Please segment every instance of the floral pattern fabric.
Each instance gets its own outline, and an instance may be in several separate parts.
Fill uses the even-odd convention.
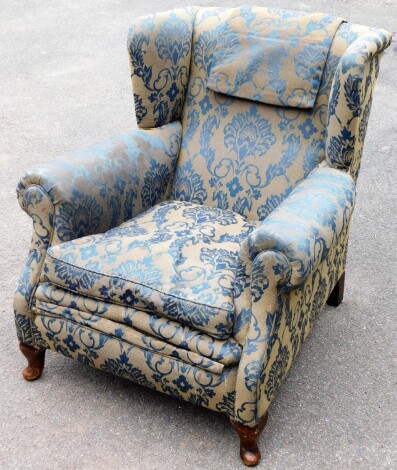
[[[325,157],[326,118],[330,91],[339,59],[348,45],[358,37],[353,26],[345,24],[340,26],[331,44],[313,108],[309,109],[285,108],[232,97],[207,89],[214,55],[219,45],[219,38],[230,15],[230,9],[208,8],[197,11],[193,32],[190,74],[182,116],[183,134],[182,145],[171,193],[173,198],[234,211],[251,219],[262,220],[289,195],[296,185],[310,173]],[[278,17],[293,24],[300,16],[291,13],[246,6],[241,20],[247,29],[267,17]],[[274,23],[270,23],[267,34],[272,34]]]
[[[48,348],[88,365],[105,371],[158,391],[203,407],[228,414],[233,415],[237,368],[224,368],[222,374],[216,374],[208,370],[189,364],[177,358],[167,357],[157,352],[131,344],[125,341],[91,329],[64,319],[38,314],[35,318],[35,326],[37,330],[36,344],[42,347]]]
[[[188,7],[144,17],[137,20],[131,25],[127,41],[130,58],[131,77],[133,86],[135,106],[135,112],[138,125],[142,128],[150,128],[162,126],[173,121],[180,119],[189,77],[191,53],[192,30],[197,7]]]
[[[235,312],[234,303],[236,268],[241,242],[257,224],[246,221],[243,217],[231,212],[180,201],[163,203],[108,232],[78,239],[49,248],[41,277],[46,281],[81,294],[161,315],[206,332],[216,338],[227,338],[233,329]]]
[[[124,325],[173,345],[228,366],[237,364],[241,355],[242,348],[232,336],[223,340],[216,339],[200,331],[162,316],[156,315],[129,307],[101,301],[92,297],[84,296],[63,289],[48,283],[43,283],[38,286],[35,296],[35,307],[41,309],[43,305],[48,314],[55,310],[61,316],[68,320],[70,308],[79,313],[74,315],[75,322],[80,317],[84,320],[88,317],[92,325],[94,320],[104,318],[114,323],[114,331]]]
[[[290,12],[288,15],[280,11],[261,8],[242,7],[231,10],[219,35],[212,59],[211,68],[207,83],[208,89],[228,95],[275,105],[288,107],[311,108],[315,103],[330,46],[336,31],[343,20],[318,13],[310,14]]]
[[[363,147],[372,101],[372,96],[379,69],[379,65],[383,51],[391,44],[391,35],[386,31],[382,30],[367,31],[348,47],[340,61],[332,87],[328,110],[327,136],[326,143],[326,157],[330,166],[344,170],[348,169],[356,181],[360,166]]]
[[[33,340],[31,313],[31,305],[34,300],[34,295],[48,247],[80,237],[107,230],[140,213],[168,196],[170,188],[170,178],[174,171],[180,147],[181,137],[181,127],[179,121],[157,129],[148,131],[139,130],[123,136],[118,136],[111,141],[96,145],[86,150],[32,169],[19,182],[17,192],[20,206],[32,219],[34,229],[29,257],[21,276],[14,300],[14,310],[19,340],[30,344]]]
[[[345,23],[340,25],[331,43],[314,106],[310,109],[275,106],[229,96],[207,89],[215,49],[230,13],[227,9],[189,7],[135,21],[128,40],[137,119],[140,130],[79,155],[33,170],[21,180],[18,189],[20,204],[33,220],[32,246],[15,297],[15,317],[19,341],[56,350],[65,355],[168,394],[225,413],[248,426],[255,426],[268,408],[318,314],[344,269],[354,194],[373,91],[382,52],[390,44],[390,33]],[[263,15],[280,17],[284,21],[299,21],[296,13],[244,7],[244,27],[261,23]]]
[[[355,184],[350,175],[323,165],[306,178],[290,195],[287,199],[276,208],[242,243],[241,254],[253,260],[262,252],[266,250],[277,250],[284,254],[288,261],[290,267],[288,285],[295,286],[305,281],[308,276],[326,257],[330,248],[335,244],[351,217],[354,208],[355,192]]]

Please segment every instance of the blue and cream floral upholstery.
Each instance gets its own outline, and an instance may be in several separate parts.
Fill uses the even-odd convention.
[[[348,23],[340,18],[250,7],[232,9],[188,7],[136,20],[129,33],[128,44],[137,121],[140,130],[30,171],[17,186],[20,205],[32,217],[34,229],[31,250],[15,296],[15,314],[18,336],[22,342],[58,351],[65,355],[146,386],[226,414],[245,425],[255,426],[265,413],[323,305],[345,269],[346,250],[365,133],[382,51],[390,44],[390,33]]]

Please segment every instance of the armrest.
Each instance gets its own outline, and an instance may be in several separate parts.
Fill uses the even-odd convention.
[[[279,252],[284,256],[289,264],[280,264],[280,268],[286,271],[282,284],[288,287],[292,287],[302,284],[308,276],[325,258],[331,246],[337,239],[349,222],[354,207],[355,191],[355,184],[350,175],[338,170],[324,166],[320,166],[305,179],[244,241],[241,247],[241,255],[253,261],[261,253],[268,250]]]
[[[383,51],[391,44],[391,34],[383,30],[371,30],[354,41],[345,51],[338,64],[331,89],[328,110],[326,149],[326,158],[329,166],[350,171],[355,180],[359,171],[361,157],[372,100],[372,96],[379,70],[380,61]]]
[[[171,177],[174,171],[179,152],[181,139],[181,123],[175,122],[154,130],[139,130],[115,138],[111,141],[96,145],[86,150],[40,166],[28,172],[20,181],[17,190],[20,205],[32,218],[37,211],[35,207],[44,195],[53,208],[41,213],[41,217],[52,216],[47,225],[53,227],[52,245],[94,233],[105,231],[142,212],[168,196]]]

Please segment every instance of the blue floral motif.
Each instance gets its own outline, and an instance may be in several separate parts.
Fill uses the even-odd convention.
[[[175,174],[175,180],[173,184],[173,198],[184,201],[189,201],[198,204],[203,204],[207,198],[207,194],[204,188],[203,180],[201,176],[193,170],[191,162],[188,162],[185,166],[177,168]]]
[[[171,102],[174,102],[179,93],[179,91],[175,83],[176,82],[172,83],[171,87],[166,93],[170,99]]]
[[[193,207],[189,207],[183,210],[183,216],[187,218],[192,220],[192,226],[205,223],[212,223],[215,219],[218,225],[227,226],[238,224],[236,214],[230,211],[224,211],[217,208],[213,208],[205,206],[195,206]]]
[[[362,81],[362,77],[349,75],[346,80],[344,84],[344,91],[346,98],[347,105],[350,110],[354,112],[351,114],[355,117],[360,116],[362,112],[360,90]]]
[[[218,403],[216,409],[220,412],[226,413],[227,414],[233,416],[234,412],[235,395],[235,391],[231,392],[230,392],[222,398],[222,400]]]
[[[340,136],[332,136],[330,140],[328,152],[328,156],[334,163],[336,165],[343,168],[347,162],[351,162],[354,155],[355,136],[351,134],[350,130],[348,128],[344,128],[342,131]]]
[[[131,380],[141,385],[151,388],[155,388],[153,384],[149,381],[139,368],[135,367],[131,364],[127,355],[124,351],[117,359],[106,359],[101,367],[103,369],[117,376]]]
[[[239,113],[235,115],[230,123],[226,125],[224,132],[224,141],[226,148],[235,153],[239,161],[243,161],[248,155],[252,156],[256,156],[267,151],[276,141],[275,135],[272,131],[271,123],[266,119],[260,116],[256,106],[252,106],[247,113]]]
[[[141,97],[135,93],[134,94],[135,111],[136,119],[138,124],[142,122],[144,118],[147,114],[147,108],[143,105],[143,101]]]
[[[237,177],[234,177],[233,180],[232,180],[228,183],[226,185],[228,188],[231,196],[234,197],[241,191],[243,190],[243,188],[239,181]]]
[[[151,165],[145,176],[142,191],[142,198],[143,206],[147,209],[151,207],[160,200],[164,193],[164,188],[168,185],[170,178],[170,172],[168,166],[164,164],[159,164],[153,159],[151,159]]]
[[[57,218],[58,234],[61,241],[66,241],[86,235],[95,232],[101,220],[103,210],[94,197],[85,194],[75,190],[69,201],[66,202],[60,206]]]
[[[69,263],[61,263],[54,258],[54,269],[57,276],[61,280],[72,290],[84,289],[88,290],[92,287],[95,282],[101,278],[101,276],[91,271],[84,270],[77,267]],[[51,256],[50,249],[48,255]]]
[[[80,347],[76,342],[71,334],[69,334],[63,341],[70,351],[74,352],[81,348]]]
[[[309,118],[302,123],[302,124],[298,126],[302,133],[304,138],[307,140],[316,132],[317,132],[317,128],[313,125],[312,120]]]
[[[286,346],[282,346],[279,350],[277,357],[275,361],[272,365],[266,385],[265,390],[266,395],[268,400],[271,401],[285,377],[287,371],[290,354]]]
[[[209,96],[205,96],[199,103],[201,110],[203,115],[207,114],[213,107],[208,97]]]
[[[179,18],[176,14],[171,14],[166,22],[161,26],[160,31],[155,40],[155,45],[160,58],[165,61],[171,61],[174,67],[176,67],[181,59],[187,56],[190,51],[191,33],[187,23]]]
[[[193,388],[187,380],[185,376],[181,375],[178,378],[173,381],[173,382],[178,388],[180,390],[184,393],[185,393],[192,389]]]
[[[184,19],[179,15],[172,13],[166,17],[158,20],[156,29],[152,22],[146,22],[139,19],[132,25],[129,35],[129,49],[133,83],[135,89],[140,89],[141,93],[135,95],[135,106],[138,125],[144,127],[161,126],[180,118],[188,79],[188,73],[190,58],[192,24],[196,8],[185,8]],[[154,63],[150,63],[154,56],[158,60]]]

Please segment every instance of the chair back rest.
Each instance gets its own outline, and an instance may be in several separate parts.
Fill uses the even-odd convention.
[[[378,52],[388,45],[390,37],[382,31],[368,36],[369,28],[342,22],[341,18],[246,6],[232,9],[187,7],[140,18],[131,26],[128,41],[137,122],[140,128],[159,127],[176,120],[182,120],[182,143],[170,194],[171,198],[232,210],[254,220],[262,220],[285,199],[298,183],[326,158],[329,164],[358,173],[364,133],[370,106],[373,86],[378,68]],[[334,79],[335,73],[345,74],[343,83]],[[356,126],[360,126],[360,142],[355,143]],[[357,109],[362,101],[366,113]],[[346,50],[351,43],[354,50],[350,54]],[[331,126],[332,136],[327,138],[327,129]],[[352,136],[346,145],[345,135]],[[363,70],[357,60],[366,64]]]
[[[338,23],[336,35],[327,36],[326,25],[333,20],[328,16],[320,26],[312,22],[310,16],[302,19],[300,14],[250,7],[235,9],[203,8],[198,11],[193,25],[191,64],[186,98],[182,114],[183,133],[181,150],[172,190],[171,197],[231,210],[253,219],[263,219],[288,196],[295,186],[313,170],[325,157],[325,144],[328,100],[333,77],[340,58],[347,46],[358,36],[348,23]],[[235,83],[239,78],[239,58],[233,51],[233,38],[227,36],[221,44],[225,24],[239,16],[246,29],[252,28],[256,34],[269,35],[272,41],[285,37],[284,48],[273,49],[279,57],[285,54],[279,61],[287,70],[286,75],[274,67],[268,83],[275,82],[274,89],[286,82],[288,87],[288,66],[291,60],[285,47],[289,40],[292,46],[299,46],[314,29],[319,28],[311,36],[319,35],[323,43],[328,38],[330,47],[326,51],[325,66],[320,75],[317,94],[313,106],[308,108],[299,108],[288,97],[276,105],[261,102],[256,99],[246,99],[210,90],[209,86],[214,85],[211,75],[214,69],[213,58],[219,48],[232,49],[225,60],[232,72],[219,85],[236,93]],[[301,74],[315,75],[317,69],[311,64],[316,58],[307,47],[307,57],[301,57]],[[256,62],[249,71],[249,60],[246,74],[255,80],[255,74],[262,72]],[[274,58],[270,55],[264,61],[271,65]],[[291,28],[283,31],[282,26]]]

